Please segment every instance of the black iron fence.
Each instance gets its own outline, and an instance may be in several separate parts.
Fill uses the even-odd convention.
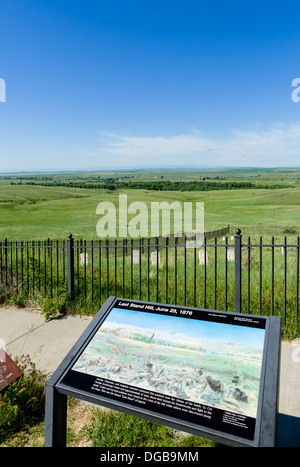
[[[63,294],[68,295],[70,303],[83,311],[87,309],[97,311],[109,295],[115,295],[120,297],[206,308],[266,315],[280,315],[284,326],[288,323],[295,331],[299,332],[299,259],[300,237],[284,237],[282,242],[276,243],[273,236],[266,244],[261,237],[244,240],[239,229],[229,237],[229,227],[221,230],[212,238],[206,235],[202,246],[195,247],[192,240],[185,237],[159,238],[115,241],[101,240],[75,240],[71,234],[66,241],[55,241],[51,240],[24,242],[8,241],[0,242],[0,277],[1,293],[7,296],[40,299],[44,297],[57,297]]]

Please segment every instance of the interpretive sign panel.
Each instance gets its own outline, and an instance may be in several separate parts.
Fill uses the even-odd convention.
[[[20,369],[3,349],[0,349],[0,391],[4,389],[11,384],[11,383],[22,375],[22,371]]]
[[[82,397],[121,410],[168,425],[214,439],[231,440],[231,444],[260,445],[267,372],[267,352],[272,318],[265,317],[142,302],[115,298],[104,311],[93,331],[80,348],[57,383],[58,390],[73,395],[75,391]],[[275,411],[276,416],[277,383],[275,384]]]

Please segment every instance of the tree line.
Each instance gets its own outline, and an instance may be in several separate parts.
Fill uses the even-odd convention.
[[[110,191],[114,191],[118,189],[137,189],[161,191],[202,191],[221,190],[244,189],[270,189],[291,187],[291,185],[255,183],[248,181],[224,181],[220,182],[212,181],[180,181],[160,180],[156,181],[138,180],[133,180],[127,181],[108,178],[100,182],[94,183],[88,181],[66,181],[62,180],[42,181],[37,180],[28,182],[11,182],[11,185],[20,184],[46,186],[59,186],[73,188],[96,189],[105,189]]]

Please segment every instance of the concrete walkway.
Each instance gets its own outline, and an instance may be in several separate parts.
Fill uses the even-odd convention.
[[[36,365],[37,369],[41,370],[49,375],[53,373],[91,321],[91,317],[70,316],[52,320],[45,321],[44,317],[37,311],[26,311],[9,307],[10,308],[0,308],[0,339],[4,340],[5,350],[13,359],[17,356],[25,355],[29,355],[31,359]]]
[[[4,346],[4,350],[14,359],[18,356],[29,355],[32,362],[36,363],[36,367],[49,375],[53,373],[91,321],[91,317],[68,316],[46,322],[39,312],[19,309],[11,307],[0,307],[0,348]],[[300,446],[300,338],[291,343],[282,342],[281,349],[280,390],[279,398],[278,437],[280,446]]]

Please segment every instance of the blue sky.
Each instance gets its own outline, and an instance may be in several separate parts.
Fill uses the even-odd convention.
[[[181,333],[194,338],[213,339],[225,342],[234,342],[239,344],[262,349],[264,344],[265,330],[242,326],[206,321],[196,320],[169,315],[151,313],[127,309],[114,308],[109,314],[105,321],[135,326],[143,328],[164,330],[170,332],[174,332]]]
[[[176,166],[256,166],[271,167],[300,165],[300,103],[292,100],[292,80],[300,76],[299,46],[300,42],[300,4],[296,1],[217,1],[212,2],[164,0],[138,1],[0,0],[0,78],[6,83],[6,102],[0,102],[0,171],[62,169],[155,167]]]

